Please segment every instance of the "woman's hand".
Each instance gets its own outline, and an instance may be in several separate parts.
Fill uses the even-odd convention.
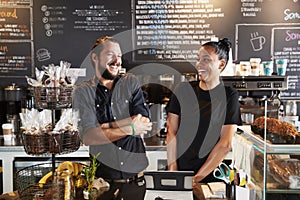
[[[193,186],[200,182],[204,177],[200,176],[202,175],[196,174],[193,178]]]

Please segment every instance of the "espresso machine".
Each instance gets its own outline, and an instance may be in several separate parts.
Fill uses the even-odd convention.
[[[152,130],[152,134],[162,138],[165,138],[167,134],[166,125],[167,114],[165,108],[167,104],[172,93],[171,89],[172,90],[174,86],[174,75],[170,74],[162,74],[162,75],[150,77],[148,81],[149,83],[145,84],[142,88],[145,96],[146,101],[148,104],[150,109],[151,115],[151,119],[153,123]]]
[[[283,103],[280,97],[280,92],[288,88],[287,78],[284,76],[223,76],[222,78],[224,85],[230,86],[238,91],[240,96],[239,100],[241,107],[241,117],[244,124],[252,124],[255,119],[265,114],[265,101],[267,101],[267,116],[274,118],[278,118],[278,114]]]
[[[13,132],[16,136],[19,133],[20,129],[20,120],[19,113],[21,113],[22,101],[22,89],[14,84],[13,82],[12,85],[8,86],[5,88],[4,89],[4,96],[5,104],[4,102],[5,108],[5,123],[9,123],[13,124]]]

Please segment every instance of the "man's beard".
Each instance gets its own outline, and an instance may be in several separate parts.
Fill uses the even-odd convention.
[[[108,69],[105,69],[103,73],[102,72],[102,77],[105,79],[110,80],[114,80],[116,76],[111,73],[110,73]]]
[[[109,71],[109,70],[105,68],[104,72],[103,69],[101,70],[102,74],[101,76],[105,79],[108,80],[114,80],[116,77],[116,75],[114,75],[110,72]]]

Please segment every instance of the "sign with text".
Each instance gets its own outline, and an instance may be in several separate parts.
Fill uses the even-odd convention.
[[[25,75],[30,76],[32,76],[33,72],[32,65],[32,42],[1,42],[0,40],[0,76],[3,76],[8,77],[6,76],[15,77],[25,77]]]
[[[26,39],[30,40],[32,38],[31,35],[31,25],[30,21],[31,17],[30,12],[31,8],[8,7],[7,7],[0,7],[0,35],[1,39]]]
[[[281,59],[288,59],[287,70],[286,68],[286,73],[288,80],[288,90],[281,93],[281,99],[300,99],[300,23],[297,27],[281,27],[272,29],[272,39],[273,43],[272,50],[272,54],[274,59],[275,69],[276,67],[276,60]],[[275,41],[281,41],[280,42]]]

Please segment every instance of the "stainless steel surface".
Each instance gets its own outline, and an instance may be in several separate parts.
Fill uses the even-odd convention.
[[[19,132],[20,128],[20,123],[19,114],[21,111],[21,102],[22,92],[21,88],[17,86],[13,83],[13,84],[5,88],[4,91],[5,109],[4,108],[6,119],[5,117],[5,122],[12,123],[13,125],[13,132],[15,133]]]
[[[157,136],[158,135],[145,135],[144,137],[144,141],[146,149],[146,151],[151,151],[164,150],[165,152],[166,148],[166,138],[162,138]]]
[[[22,92],[20,87],[16,86],[14,82],[13,84],[9,86],[4,89],[4,96],[6,101],[10,101],[14,102],[17,101],[21,101],[21,94],[22,96],[21,92]]]
[[[226,86],[230,86],[236,89],[237,90],[287,90],[288,88],[287,78],[284,76],[223,76],[222,79],[223,81]]]
[[[152,122],[153,122],[152,131],[152,133],[158,135],[160,137],[162,136],[161,132],[165,127],[166,120],[167,116],[165,108],[166,107],[166,103],[164,104],[157,104],[151,105],[150,109]]]

